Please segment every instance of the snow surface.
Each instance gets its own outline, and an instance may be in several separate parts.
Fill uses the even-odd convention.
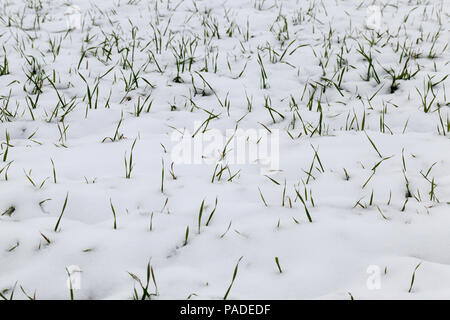
[[[135,287],[140,299],[142,292],[138,279],[145,285],[149,261],[153,271],[148,290],[152,299],[222,299],[229,287],[237,261],[242,257],[228,299],[450,299],[450,171],[449,78],[449,2],[444,0],[324,1],[218,0],[171,1],[167,0],[101,1],[0,0],[0,67],[6,54],[10,73],[0,76],[0,171],[0,291],[5,298],[25,299],[35,293],[37,299],[69,299],[68,270],[72,273],[74,299],[132,299]],[[173,163],[173,177],[171,171],[174,132],[192,135],[198,123],[203,123],[211,114],[218,115],[209,120],[207,130],[260,130],[279,134],[279,170],[267,172],[257,163],[232,164],[217,177],[216,164]],[[184,40],[187,58],[193,57],[191,69],[180,70],[178,82],[175,54]],[[82,28],[67,30],[67,5],[79,6]],[[381,8],[381,23],[378,30],[367,27],[369,5]],[[391,92],[390,67],[399,75],[409,56],[407,70],[413,77],[396,81],[399,87]],[[420,94],[424,95],[424,83],[436,83],[428,95],[429,112],[425,112]],[[374,57],[369,81],[365,80],[369,63],[361,55],[358,44]],[[36,106],[32,106],[38,95],[26,74],[35,79],[42,75],[42,88]],[[124,155],[128,162],[134,140],[131,177],[126,179]],[[259,53],[267,75],[267,87],[262,89]],[[139,86],[124,90],[134,70]],[[149,97],[139,117],[134,108]],[[264,104],[270,96],[273,118]],[[90,106],[85,78],[93,98]],[[67,197],[67,203],[59,224],[55,229]],[[199,213],[203,200],[204,204],[199,230]],[[212,220],[206,223],[218,199]],[[300,194],[311,217],[309,222]],[[161,44],[153,39],[160,32]],[[253,103],[250,113],[247,98]],[[116,230],[111,203],[116,215]]]

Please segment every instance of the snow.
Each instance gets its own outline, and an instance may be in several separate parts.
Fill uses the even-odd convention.
[[[450,299],[450,130],[448,89],[450,83],[449,2],[418,0],[350,1],[200,0],[175,2],[170,0],[100,1],[1,0],[0,7],[0,72],[6,55],[10,72],[0,76],[0,294],[24,300],[35,293],[37,299],[70,299],[70,281],[75,299],[130,299],[143,293],[137,277],[146,285],[148,264],[153,272],[148,290],[152,299],[222,299],[230,285],[237,262],[242,257],[228,299]],[[242,162],[219,158],[236,127],[254,135],[245,148],[266,145],[268,150]],[[197,132],[206,139],[202,148],[192,149],[191,162],[175,156],[181,136],[188,139]],[[399,75],[408,60],[406,77],[397,81],[398,87],[391,92],[391,68]],[[369,7],[382,15],[378,25],[367,28]],[[39,78],[39,63],[44,73],[41,94],[26,77]],[[182,47],[187,63],[177,72],[176,56]],[[267,75],[267,88],[263,88],[259,55]],[[374,59],[366,82],[369,63],[360,53],[361,49]],[[265,155],[279,161],[278,168],[265,164]],[[127,180],[124,158],[129,165],[132,152],[132,172]],[[226,151],[240,153],[235,138]],[[133,71],[139,82],[126,93],[127,81],[133,86]],[[426,108],[421,102],[429,85]],[[81,28],[76,28],[79,8]],[[137,116],[136,108],[143,105],[143,111]],[[160,32],[161,44],[153,37]],[[195,58],[189,70],[189,57]]]

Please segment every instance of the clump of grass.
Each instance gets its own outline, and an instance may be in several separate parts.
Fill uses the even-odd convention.
[[[46,241],[47,245],[50,245],[51,244],[51,240],[44,234],[42,232],[40,233],[44,240]]]
[[[223,234],[221,234],[219,238],[221,239],[227,234],[230,229],[232,224],[232,220],[231,219],[226,230]]]
[[[437,96],[435,92],[434,93],[434,88],[447,79],[448,75],[447,75],[442,78],[442,79],[438,81],[433,83],[432,79],[434,78],[429,76],[428,75],[428,79],[424,81],[423,89],[422,93],[417,87],[416,90],[420,97],[421,102],[423,109],[424,112],[427,113],[431,110],[433,104]]]
[[[398,80],[409,80],[413,78],[420,70],[420,66],[417,66],[417,68],[413,73],[412,71],[408,69],[408,64],[410,60],[409,56],[406,60],[404,65],[400,72],[396,72],[393,68],[388,69],[384,69],[389,75],[391,78],[390,93],[394,93],[399,87]]]
[[[409,293],[413,292],[412,291],[415,280],[415,275],[417,270],[420,266],[422,262],[420,262],[415,268],[412,275],[410,286],[408,292]]]
[[[1,292],[0,293],[0,298],[4,300],[13,300],[15,291],[17,285],[17,281],[11,289],[8,289]],[[10,291],[9,297],[6,297],[6,293],[8,292]]]
[[[358,48],[356,51],[361,54],[364,59],[368,62],[368,66],[366,75],[362,79],[365,81],[369,81],[372,77],[379,85],[380,81],[380,80],[375,68],[374,64],[374,60],[372,56],[372,51],[371,53],[370,49],[368,53],[366,52],[364,47],[359,43],[358,44]]]
[[[280,265],[279,258],[277,257],[275,257],[275,262],[277,266],[278,270],[280,274],[284,272],[283,271]]]
[[[102,143],[108,140],[109,140],[112,142],[118,141],[124,138],[123,133],[122,135],[119,131],[121,125],[123,121],[123,111],[121,114],[121,117],[119,121],[114,134],[113,137],[105,137],[102,141]]]
[[[185,233],[185,237],[184,241],[183,246],[186,246],[188,244],[189,236],[189,226],[187,226],[186,229]]]
[[[71,274],[67,267],[66,269],[67,275],[68,275],[69,285],[70,300],[74,300],[74,292],[73,288]]]
[[[54,228],[54,231],[57,232],[59,226],[63,215],[65,211],[68,200],[68,197],[69,193],[67,192],[64,203],[62,209],[61,214],[60,214],[56,224]]]
[[[216,196],[215,204],[214,208],[210,214],[207,221],[205,225],[208,226],[213,217],[215,212],[217,208],[218,200],[218,199]]]
[[[268,205],[262,193],[262,192],[258,186],[259,193],[262,200],[265,206],[268,207]]]
[[[28,294],[22,286],[20,286],[20,288],[22,292],[27,298],[29,300],[35,301],[36,299],[36,292],[35,290],[32,296]]]
[[[226,300],[230,292],[235,280],[237,275],[238,269],[239,264],[243,257],[243,256],[238,259],[238,260],[233,273],[232,280],[223,298],[223,300]]]
[[[30,83],[32,86],[31,90],[31,94],[35,94],[42,93],[42,89],[43,87],[44,81],[46,78],[45,72],[41,64],[39,64],[34,56],[25,56],[25,59],[28,65],[28,70],[24,71],[27,78],[27,83]],[[27,91],[25,87],[24,86],[25,91]]]
[[[172,162],[170,166],[170,168],[169,172],[173,180],[176,180],[177,178],[176,174],[175,176],[174,167],[174,162]]]
[[[6,251],[9,252],[13,252],[18,246],[19,248],[20,243],[19,241],[15,241],[17,242],[11,247]]]
[[[146,112],[146,113],[150,112],[151,107],[153,102],[153,100],[150,100],[145,110],[145,107],[147,103],[147,102],[151,97],[151,95],[148,95],[144,100],[144,101],[141,105],[141,96],[138,96],[138,102],[136,106],[135,104],[134,110],[134,114],[136,117],[140,117],[140,115],[144,109]]]
[[[10,73],[9,69],[9,65],[6,50],[4,46],[3,47],[4,55],[2,64],[1,62],[0,65],[0,76],[6,75]]]
[[[348,181],[350,180],[350,176],[345,168],[343,168],[343,169],[345,176],[345,180]]]
[[[140,287],[141,291],[143,291],[139,295],[135,287],[134,289],[133,298],[135,300],[151,300],[153,296],[154,297],[159,295],[154,270],[149,261],[147,266],[146,279],[145,286],[144,284],[139,277],[132,273],[128,272],[129,275],[137,282]],[[152,281],[155,288],[155,291],[152,293],[149,292],[149,289],[150,281]]]
[[[370,143],[381,159],[382,158],[384,157],[381,154],[373,141],[369,136],[365,130],[364,132],[365,134]]]
[[[309,222],[312,223],[313,221],[310,214],[305,202],[302,196],[298,190],[296,188],[295,191],[297,195],[297,196],[300,200],[302,203],[304,207],[305,213],[307,217]]]
[[[198,234],[202,233],[201,232],[201,222],[203,213],[204,205],[205,200],[203,200],[200,207],[198,217]]]
[[[6,215],[10,217],[12,216],[12,215],[15,211],[16,210],[14,206],[10,206],[9,208],[4,211],[1,215],[2,216]]]
[[[9,149],[9,148],[14,146],[10,144],[10,135],[6,129],[5,136],[5,142],[1,143],[0,146],[2,150],[4,145],[5,146],[5,150],[3,153],[2,161],[5,162],[7,161]]]
[[[53,180],[56,185],[57,182],[56,176],[56,172],[55,165],[53,159],[51,159],[52,166]]]
[[[262,89],[266,89],[268,88],[268,84],[267,81],[268,77],[265,69],[264,64],[260,55],[258,51],[258,63],[260,67],[261,79],[261,85]]]
[[[150,217],[150,221],[149,230],[152,231],[153,229],[153,219],[154,213],[152,212]]]
[[[8,171],[13,162],[14,161],[11,161],[8,163],[0,169],[0,173],[1,175],[4,171],[4,177],[5,181],[8,181]]]
[[[127,160],[127,153],[125,152],[124,160],[125,168],[125,177],[126,179],[130,179],[131,178],[131,174],[134,167],[133,158],[133,153],[137,139],[138,138],[136,138],[133,143],[130,151],[130,155],[128,161]]]
[[[114,221],[113,225],[113,229],[116,230],[117,228],[116,212],[111,199],[110,197],[110,205],[113,215]]]

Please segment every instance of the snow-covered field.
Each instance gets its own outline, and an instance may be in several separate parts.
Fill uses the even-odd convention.
[[[110,1],[0,0],[0,298],[73,299],[351,299],[450,299],[450,94],[449,1],[445,0],[185,0],[116,0]]]

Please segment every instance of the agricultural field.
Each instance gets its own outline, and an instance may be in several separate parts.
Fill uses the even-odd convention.
[[[0,0],[0,299],[431,299],[450,299],[450,1],[444,0],[164,0]]]

